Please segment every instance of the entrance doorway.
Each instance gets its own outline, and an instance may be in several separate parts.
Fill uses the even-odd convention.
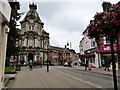
[[[33,55],[34,54],[30,53],[28,55],[28,61],[32,60],[33,62]]]

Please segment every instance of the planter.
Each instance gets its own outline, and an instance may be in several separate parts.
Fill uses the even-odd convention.
[[[18,72],[14,71],[12,72],[5,72],[5,74],[16,74]]]
[[[17,65],[15,71],[20,71],[21,69],[21,65]]]

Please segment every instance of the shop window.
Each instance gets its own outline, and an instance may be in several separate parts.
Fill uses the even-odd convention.
[[[93,39],[91,39],[91,47],[95,47],[96,43],[95,45],[95,40]]]
[[[92,47],[95,47],[95,41],[92,41]]]
[[[92,63],[95,63],[95,58],[92,58]]]
[[[90,63],[92,63],[92,58],[90,58]]]

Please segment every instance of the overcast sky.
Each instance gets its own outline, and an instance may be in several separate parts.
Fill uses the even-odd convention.
[[[25,12],[25,14],[26,14],[29,9],[29,3],[34,1],[36,4],[38,8],[37,7],[37,11],[39,14],[40,18],[44,24],[44,28],[50,35],[50,44],[54,46],[64,47],[67,43],[68,41],[69,43],[71,42],[72,49],[75,49],[76,52],[79,52],[79,43],[83,36],[81,35],[82,33],[86,28],[90,21],[91,19],[92,21],[93,17],[96,13],[97,12],[102,12],[102,4],[103,0],[23,0],[19,0],[21,5],[20,8],[20,12]],[[113,4],[117,3],[120,0],[104,0],[105,1],[109,1]],[[20,19],[22,20],[23,19],[25,15]]]

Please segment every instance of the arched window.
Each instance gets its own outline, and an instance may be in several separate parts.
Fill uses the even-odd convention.
[[[29,30],[32,30],[31,25],[30,23],[29,28]]]
[[[32,25],[32,30],[34,30],[34,25]]]
[[[29,40],[28,38],[28,46],[34,46],[34,40],[30,38]]]
[[[29,25],[29,30],[34,30],[34,25],[29,24],[31,25]]]

